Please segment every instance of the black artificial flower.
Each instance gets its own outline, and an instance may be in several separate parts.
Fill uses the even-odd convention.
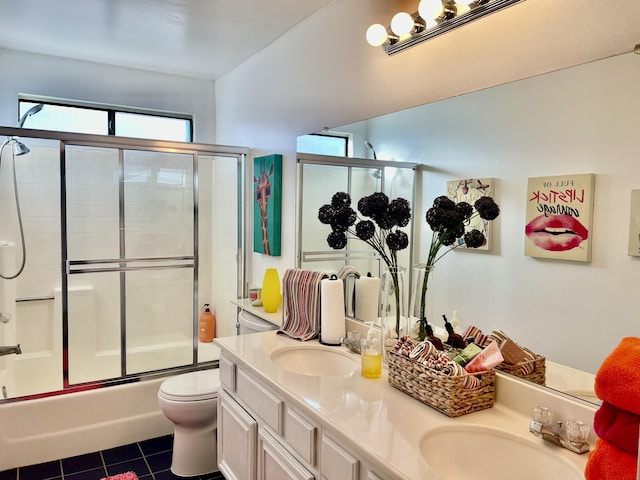
[[[492,198],[487,196],[483,196],[476,201],[474,205],[480,217],[485,220],[493,220],[498,217],[500,211],[499,207]]]
[[[346,233],[342,231],[332,231],[327,238],[327,242],[329,246],[335,249],[341,249],[347,246],[347,240]]]
[[[440,208],[444,210],[454,210],[456,206],[455,202],[446,196],[439,196],[434,200],[433,205],[434,208]]]
[[[460,202],[456,204],[455,208],[459,213],[465,220],[469,219],[473,213],[473,208],[469,203],[465,202]]]
[[[355,223],[357,216],[355,211],[351,207],[347,206],[343,206],[338,208],[334,208],[334,214],[331,223],[331,225],[334,230],[345,231],[351,226]]]
[[[464,234],[464,239],[465,243],[468,248],[478,248],[485,244],[485,237],[483,233],[476,229],[474,229]]]
[[[430,227],[434,231],[438,231],[442,230],[445,211],[443,209],[436,207],[431,207],[426,213],[425,218],[426,216],[426,221]]]
[[[438,235],[441,243],[445,246],[450,246],[454,244],[456,239],[456,237],[448,230],[444,230],[438,233]]]
[[[405,199],[400,197],[393,200],[389,203],[388,212],[389,216],[396,226],[403,227],[408,225],[411,218],[411,210],[409,202]]]
[[[453,230],[452,231],[452,236],[457,239],[463,236],[465,232],[465,225],[462,223],[461,223]]]
[[[401,250],[407,248],[408,244],[408,237],[406,233],[400,230],[396,230],[389,233],[386,238],[386,243],[390,250],[395,251]]]
[[[332,221],[335,214],[335,210],[330,204],[326,204],[321,206],[318,212],[318,218],[322,224],[331,224]]]
[[[451,210],[445,210],[442,219],[442,224],[445,229],[454,229],[463,222],[464,218],[455,208]]]
[[[378,227],[384,230],[390,230],[394,225],[393,221],[386,211],[379,214],[375,214],[371,217]]]
[[[355,227],[356,231],[356,235],[360,240],[366,241],[370,239],[374,236],[375,232],[375,226],[373,222],[369,220],[364,220],[357,223]]]
[[[342,192],[335,192],[331,198],[331,206],[334,208],[347,207],[351,207],[351,198],[348,193]]]
[[[387,195],[381,192],[374,192],[373,194],[361,198],[358,204],[358,210],[365,216],[372,217],[386,213],[389,204],[389,200]]]

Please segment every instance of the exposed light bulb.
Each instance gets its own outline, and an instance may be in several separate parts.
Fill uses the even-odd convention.
[[[443,9],[443,5],[441,0],[421,0],[418,6],[418,12],[420,16],[428,22],[438,17],[441,13]]]
[[[372,46],[376,47],[380,46],[386,42],[387,38],[387,30],[383,25],[379,24],[373,24],[367,29],[366,36],[367,42]]]
[[[392,32],[401,37],[409,34],[414,27],[414,21],[410,14],[403,12],[399,12],[392,18],[391,23],[391,28]]]
[[[465,6],[469,6],[470,4],[475,2],[477,0],[456,0],[455,3],[459,5]]]

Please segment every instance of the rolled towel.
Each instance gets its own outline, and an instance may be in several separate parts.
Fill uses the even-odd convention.
[[[640,337],[626,337],[620,343],[604,361],[598,371],[595,378],[595,394],[602,400],[608,402],[621,409],[640,416]]]
[[[596,412],[594,418],[594,431],[600,438],[607,441],[621,450],[636,457],[638,450],[638,442],[640,427],[640,416],[621,409],[605,401]]]
[[[593,450],[589,454],[585,470],[585,480],[636,480],[637,457],[622,451],[603,439],[598,439]]]

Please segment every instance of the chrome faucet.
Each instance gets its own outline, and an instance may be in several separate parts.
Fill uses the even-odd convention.
[[[537,436],[541,436],[545,440],[579,454],[585,453],[590,450],[590,446],[587,440],[590,429],[589,425],[579,420],[570,419],[565,421],[559,420],[553,420],[553,413],[549,408],[542,406],[538,406],[533,409],[532,419],[530,423],[530,431]]]
[[[21,354],[22,352],[20,346],[20,344],[13,346],[0,346],[0,356],[2,356],[12,354]]]
[[[340,337],[340,343],[344,345],[348,348],[355,353],[360,354],[361,352],[360,345],[361,335],[357,332],[349,331],[346,338],[344,337]]]

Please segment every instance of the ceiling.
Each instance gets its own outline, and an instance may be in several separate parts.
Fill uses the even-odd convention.
[[[332,0],[50,0],[0,0],[0,10],[3,21],[0,30],[0,48],[31,52],[161,72],[215,80],[236,67]]]
[[[215,80],[229,72],[319,10],[337,0],[11,0],[0,0],[0,11],[3,21],[0,31],[0,48],[16,50],[200,78]],[[619,0],[615,10],[601,0],[554,2],[554,11],[534,8],[540,0],[530,0],[518,11],[527,12],[526,24],[545,26],[539,31],[510,32],[517,37],[526,36],[528,55],[534,58],[536,49],[544,52],[549,42],[559,46],[555,57],[559,57],[563,49],[578,57],[573,64],[630,51],[635,43],[640,43],[639,0]],[[393,5],[380,1],[371,3],[371,17],[381,5],[391,10],[402,5],[417,6],[417,0],[394,0]],[[488,20],[477,24],[475,35],[486,40],[497,32],[482,30],[492,25]],[[550,67],[557,68],[572,64],[571,58],[562,64],[561,59],[551,58],[557,62]],[[590,25],[605,25],[585,35],[579,32]],[[509,25],[504,25],[499,29],[505,35]],[[502,68],[509,68],[509,62],[503,62]],[[515,43],[523,39],[511,37]]]

